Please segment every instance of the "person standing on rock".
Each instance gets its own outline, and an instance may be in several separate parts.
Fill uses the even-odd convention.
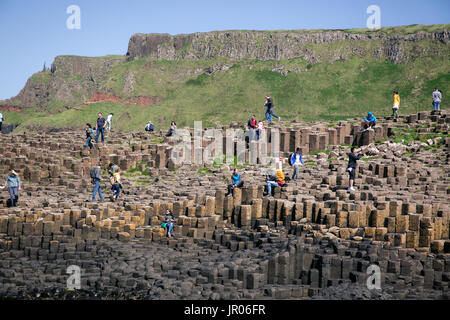
[[[5,186],[9,188],[8,189],[10,194],[11,207],[13,207],[17,206],[17,204],[19,197],[19,191],[21,191],[21,189],[22,185],[19,177],[16,171],[12,170],[10,174],[7,178],[5,182]]]
[[[348,154],[349,158],[348,166],[346,171],[349,172],[349,186],[347,190],[350,191],[356,191],[353,187],[356,174],[357,161],[360,160],[363,155],[361,154],[356,155],[354,152],[355,152],[355,148],[353,146],[351,149],[351,153]]]
[[[86,135],[86,142],[84,146],[84,149],[87,150],[89,146],[90,150],[91,149],[94,147],[92,143],[93,138],[94,140],[95,134],[95,133],[90,123],[86,123],[86,131],[85,129]]]
[[[101,201],[103,201],[103,197],[102,195],[100,183],[101,183],[101,171],[100,166],[95,166],[95,167],[91,169],[90,174],[91,180],[92,178],[92,183],[94,186],[93,190],[92,201],[96,201],[95,200],[96,195],[98,191],[98,193]]]
[[[398,120],[398,112],[400,105],[400,98],[397,90],[393,92],[394,96],[394,100],[392,110],[392,117],[396,116],[395,117],[395,120]]]
[[[234,194],[234,188],[242,188],[244,184],[244,182],[242,181],[237,169],[236,167],[231,178],[232,182],[232,183],[228,185],[228,192],[225,196],[235,195]]]
[[[0,113],[0,135],[2,132],[2,123],[4,119],[2,113]]]
[[[98,139],[100,134],[101,134],[101,139],[103,143],[104,141],[104,130],[106,125],[106,121],[102,114],[103,113],[98,113],[97,126],[96,135],[95,139],[96,143],[98,143]]]
[[[258,122],[256,132],[256,137],[258,141],[259,141],[259,140],[261,136],[261,134],[264,129],[264,124],[262,120]]]
[[[295,153],[291,154],[290,158],[289,159],[289,163],[292,165],[294,170],[293,173],[291,180],[296,181],[299,177],[299,169],[300,165],[303,165],[302,157],[300,148],[297,148]]]
[[[106,121],[107,125],[107,129],[109,133],[111,130],[111,128],[112,118],[114,114],[113,113],[109,113],[109,116],[108,114]]]
[[[167,209],[164,217],[163,224],[163,228],[167,229],[167,237],[172,237],[171,233],[172,233],[173,228],[176,221],[176,220],[171,210],[169,209]]]
[[[435,88],[432,94],[433,108],[433,110],[439,110],[439,106],[442,98],[442,93],[436,88]]]
[[[256,118],[254,114],[248,121],[248,128],[250,132],[250,141],[254,140],[255,136],[256,125]]]
[[[273,109],[274,109],[273,99],[267,94],[265,97],[266,99],[264,106],[266,106],[266,110],[265,117],[266,115],[266,120],[271,123],[272,121],[272,116],[276,118],[280,121],[281,118],[275,114],[274,113]]]

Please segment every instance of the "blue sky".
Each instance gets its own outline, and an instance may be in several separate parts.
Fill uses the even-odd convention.
[[[129,0],[125,1],[105,0],[0,0],[0,99],[6,99],[16,95],[23,87],[27,79],[34,73],[41,70],[44,63],[50,66],[55,56],[64,55],[100,56],[110,54],[126,54],[129,37],[135,33],[166,33],[173,34],[238,29],[258,30],[271,29],[365,28],[368,15],[366,11],[368,6],[374,4],[381,8],[381,26],[391,26],[415,24],[435,24],[450,23],[450,0],[317,0],[313,1],[295,0],[228,0],[224,1],[210,0]],[[66,26],[66,21],[69,16],[66,12],[67,7],[74,4],[79,5],[81,12],[81,30],[69,30]]]

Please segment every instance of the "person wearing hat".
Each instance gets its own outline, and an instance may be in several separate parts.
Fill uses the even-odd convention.
[[[12,170],[5,182],[5,186],[9,187],[9,191],[11,199],[11,206],[16,206],[19,196],[19,191],[21,191],[21,182],[19,177],[16,171]]]

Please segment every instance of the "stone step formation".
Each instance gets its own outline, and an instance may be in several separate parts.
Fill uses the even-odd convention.
[[[215,299],[448,299],[450,279],[449,134],[450,112],[432,111],[401,117],[397,122],[390,118],[380,119],[375,129],[361,132],[359,123],[351,120],[334,123],[297,123],[279,122],[269,125],[267,151],[276,138],[270,134],[278,128],[280,143],[279,157],[285,158],[298,147],[302,147],[303,163],[298,181],[288,181],[287,187],[274,187],[272,195],[264,196],[265,176],[261,173],[264,166],[258,157],[251,159],[251,142],[245,145],[245,164],[238,164],[245,186],[235,190],[231,197],[225,194],[234,165],[175,164],[171,158],[177,138],[145,133],[107,133],[106,143],[98,143],[93,150],[83,150],[84,131],[71,132],[1,135],[0,175],[4,178],[13,168],[24,182],[17,207],[7,207],[9,195],[5,189],[0,196],[0,297],[17,297],[27,299],[68,298]],[[357,145],[364,156],[358,163],[354,191],[348,192],[347,156],[350,144]],[[109,163],[118,164],[122,170],[123,194],[113,203],[106,170]],[[95,165],[102,166],[104,202],[89,202],[93,191],[88,171]],[[381,269],[381,290],[368,290],[366,269],[374,263]],[[66,291],[69,265],[77,265],[82,269],[80,290]],[[161,225],[166,209],[171,209],[177,220],[171,239]],[[287,177],[293,170],[284,166]],[[203,142],[201,148],[206,148],[210,142]]]

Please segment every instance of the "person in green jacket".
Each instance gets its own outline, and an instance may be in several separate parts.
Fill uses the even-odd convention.
[[[12,170],[10,174],[7,178],[5,182],[5,186],[9,188],[10,197],[11,201],[11,206],[13,207],[17,205],[17,203],[19,196],[19,191],[21,191],[21,182],[19,177],[16,171]]]

